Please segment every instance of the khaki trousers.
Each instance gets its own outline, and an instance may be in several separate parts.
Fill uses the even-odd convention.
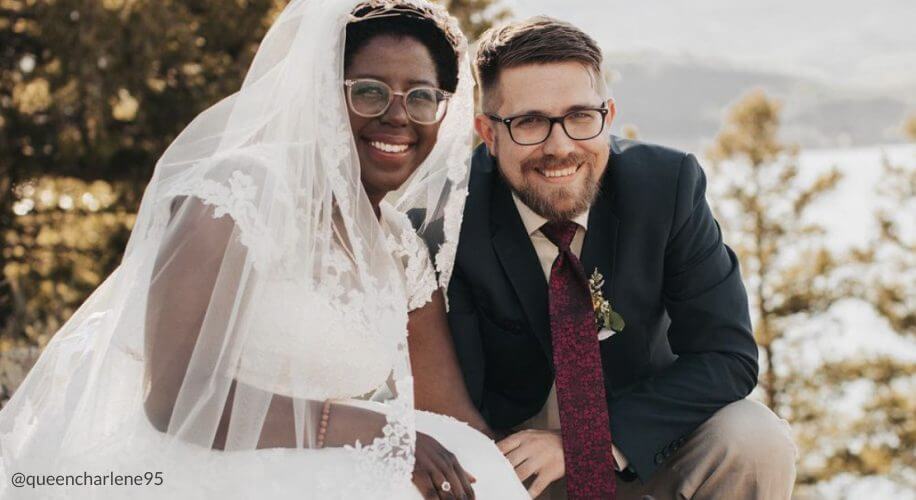
[[[744,499],[777,500],[790,498],[795,479],[796,448],[792,440],[789,424],[760,403],[746,399],[728,405],[717,412],[693,432],[682,446],[668,457],[644,485],[639,479],[627,483],[617,478],[617,500],[642,500],[647,496],[656,500],[679,499]],[[551,485],[537,500],[566,500],[565,479]]]

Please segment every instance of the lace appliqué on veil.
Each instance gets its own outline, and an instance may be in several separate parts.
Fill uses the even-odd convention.
[[[384,216],[394,220],[389,221],[391,225],[397,228],[387,233],[387,244],[393,255],[401,260],[404,270],[405,286],[408,299],[408,310],[412,311],[420,308],[431,301],[432,296],[438,287],[436,276],[426,245],[413,229],[406,214],[390,207],[385,207],[390,209],[383,212]]]
[[[413,406],[404,396],[396,398],[388,403],[391,412],[387,414],[387,423],[383,429],[383,436],[374,439],[370,445],[364,445],[357,440],[356,445],[344,447],[357,454],[360,467],[365,474],[360,480],[378,483],[411,477],[415,463],[415,418]],[[412,379],[403,379],[396,382],[398,394],[413,394]]]
[[[215,156],[206,160],[195,172],[204,172],[200,177],[194,177],[177,182],[159,198],[168,200],[181,196],[192,196],[213,207],[213,219],[229,215],[239,229],[239,241],[250,251],[252,264],[261,272],[277,262],[294,247],[299,234],[295,221],[294,199],[284,182],[271,182],[272,193],[264,193],[266,181],[257,182],[251,173],[256,172],[268,178],[276,175],[263,166],[265,159],[252,152],[237,152],[232,154]],[[272,204],[285,207],[282,211],[291,215],[282,219],[279,225],[282,229],[274,232],[270,231],[259,206],[268,195]],[[244,163],[244,168],[229,168],[235,162]]]
[[[438,274],[438,282],[440,287],[447,290],[457,252],[458,241],[457,236],[460,232],[460,227],[462,223],[465,200],[469,191],[465,187],[455,191],[446,204],[445,211],[444,226],[446,238],[436,254],[435,263]]]

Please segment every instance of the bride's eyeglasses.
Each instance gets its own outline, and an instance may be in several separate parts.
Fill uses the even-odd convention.
[[[411,121],[425,125],[435,124],[443,118],[446,112],[451,93],[437,88],[426,86],[414,87],[404,92],[396,92],[383,82],[371,79],[360,79],[352,80],[348,79],[344,81],[347,91],[347,101],[351,110],[359,116],[370,118],[381,116],[387,111],[396,96],[401,97],[408,117]]]

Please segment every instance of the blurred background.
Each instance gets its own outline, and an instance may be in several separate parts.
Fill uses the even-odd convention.
[[[544,14],[572,22],[596,38],[605,52],[607,77],[619,109],[614,133],[692,151],[700,157],[709,177],[708,197],[729,243],[739,252],[761,353],[760,385],[753,395],[792,423],[799,449],[797,498],[916,498],[916,162],[916,4],[910,0],[741,2],[698,0],[692,2],[548,0],[443,0],[472,39],[495,22]],[[238,88],[259,42],[286,0],[0,0],[0,339],[0,406],[10,397],[52,335],[120,261],[144,189],[160,153],[196,114]]]

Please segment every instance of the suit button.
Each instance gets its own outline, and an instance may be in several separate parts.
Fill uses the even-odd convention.
[[[663,454],[663,453],[660,452],[655,455],[654,460],[657,465],[659,465],[663,462],[665,458]]]

